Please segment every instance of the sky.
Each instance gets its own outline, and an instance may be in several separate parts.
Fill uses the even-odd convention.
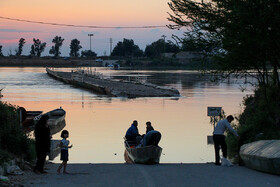
[[[143,50],[149,44],[160,39],[163,34],[167,36],[166,40],[171,40],[172,34],[179,36],[183,36],[183,30],[171,30],[167,28],[131,29],[117,28],[120,27],[156,26],[163,26],[173,23],[167,20],[168,16],[167,12],[172,13],[168,5],[169,0],[78,0],[80,1],[69,0],[0,0],[0,17],[6,17],[27,20],[65,24],[84,25],[89,25],[109,27],[116,27],[110,29],[82,28],[59,26],[46,25],[13,21],[11,20],[0,19],[0,43],[3,47],[3,51],[4,55],[15,54],[15,49],[17,48],[19,39],[23,37],[26,41],[23,51],[23,55],[28,55],[34,38],[38,38],[43,42],[47,42],[47,47],[42,56],[49,55],[49,51],[52,45],[52,39],[56,36],[60,36],[65,39],[61,51],[61,56],[69,56],[70,48],[69,48],[71,40],[76,38],[81,41],[82,50],[90,50],[90,39],[88,34],[95,34],[92,38],[92,50],[99,55],[110,55],[110,38],[113,38],[113,47],[124,38],[131,39]]]

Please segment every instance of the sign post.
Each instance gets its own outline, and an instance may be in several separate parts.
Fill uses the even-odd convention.
[[[222,107],[207,107],[207,116],[214,117],[214,127],[215,129],[216,116],[220,116],[221,114]]]
[[[221,115],[221,113],[222,107],[207,107],[207,116],[212,117],[214,118],[213,122],[214,121],[213,127],[215,130],[216,117]],[[207,136],[207,140],[208,144],[213,144],[213,137],[211,136]]]

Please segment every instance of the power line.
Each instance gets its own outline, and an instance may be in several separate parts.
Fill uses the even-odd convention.
[[[159,25],[145,26],[111,26],[100,26],[88,25],[84,25],[66,24],[57,23],[45,22],[39,21],[27,20],[15,18],[6,17],[0,16],[0,19],[10,20],[14,21],[23,22],[39,24],[49,25],[58,26],[75,27],[91,28],[100,29],[141,29],[158,28],[165,28],[166,26]]]

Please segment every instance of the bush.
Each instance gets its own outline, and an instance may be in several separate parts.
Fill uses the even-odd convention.
[[[12,105],[6,103],[0,102],[0,122],[1,120],[0,127],[0,150],[9,152],[16,156],[24,157],[26,159],[33,159],[35,158],[34,149],[34,142],[28,138],[26,134],[25,134],[20,126],[19,119],[19,117],[18,108]]]
[[[240,141],[238,146],[236,139],[233,135],[229,134],[227,138],[227,142],[229,147],[229,156],[232,157],[238,154],[239,148],[241,145],[255,141],[260,140],[276,139],[280,139],[280,88],[270,87],[260,87],[255,90],[255,94],[251,96],[245,97],[243,103],[245,108],[243,113],[239,115],[238,119],[239,123],[237,127],[237,131],[240,136]]]
[[[0,166],[4,163],[9,161],[12,156],[11,157],[11,153],[10,155],[7,151],[0,150]]]

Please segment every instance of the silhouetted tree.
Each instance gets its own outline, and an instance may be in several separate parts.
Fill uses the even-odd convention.
[[[207,1],[183,0],[171,0],[169,6],[173,12],[168,19],[174,23],[168,28],[177,29],[184,26],[187,30],[186,35],[190,32],[198,47],[202,47],[208,57],[213,57],[210,65],[212,69],[218,70],[217,73],[223,73],[227,75],[233,73],[238,76],[251,75],[257,78],[260,85],[266,85],[271,84],[280,88],[280,78],[279,74],[280,64],[280,54],[279,56],[280,47],[279,43],[280,39],[280,4],[279,0],[266,0],[262,1],[246,0],[215,0]],[[252,73],[252,70],[258,74]],[[270,69],[272,67],[272,74]]]
[[[83,47],[80,45],[80,41],[77,39],[73,39],[72,41],[71,39],[70,50],[70,54],[68,54],[72,57],[79,57],[80,53],[79,55],[79,50]]]
[[[53,46],[52,47],[49,52],[49,53],[55,55],[53,56],[57,57],[61,54],[60,49],[61,45],[62,46],[64,39],[59,36],[56,36],[52,41],[52,43],[56,44]]]
[[[17,50],[16,55],[19,56],[22,54],[22,49],[25,43],[25,39],[23,38],[22,37],[19,41],[18,49]]]
[[[135,45],[133,40],[131,39],[125,39],[124,37],[123,42],[118,42],[116,46],[113,50],[111,56],[131,57],[138,57],[143,56],[143,52],[139,47],[138,45]]]
[[[151,44],[146,46],[145,51],[145,55],[148,57],[158,57],[163,53],[175,53],[179,52],[179,47],[174,44],[170,41],[169,42],[165,42],[162,38]]]
[[[97,56],[98,55],[94,52],[90,50],[85,50],[81,52],[81,57],[92,58]]]
[[[33,38],[33,41],[34,43],[31,47],[30,55],[40,57],[42,52],[43,52],[46,46],[46,45],[45,41],[44,43],[40,43],[42,42],[38,39]]]
[[[35,48],[33,44],[31,47],[30,55],[32,56],[35,56]]]
[[[2,45],[0,45],[0,57],[4,56],[2,52]]]

